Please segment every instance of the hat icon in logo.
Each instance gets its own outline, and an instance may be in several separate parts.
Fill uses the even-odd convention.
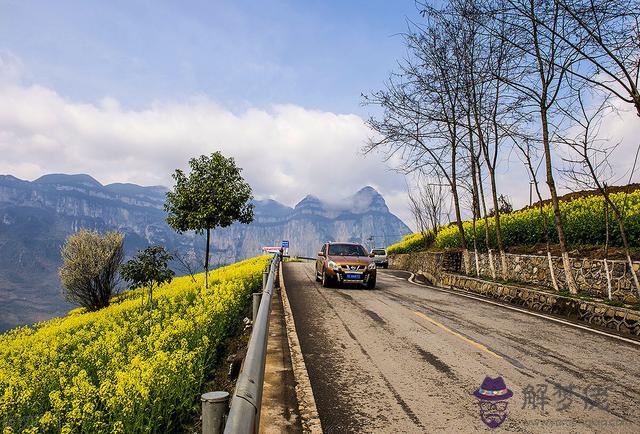
[[[480,387],[472,393],[479,399],[480,415],[482,421],[491,428],[497,428],[505,421],[508,414],[508,399],[513,396],[513,392],[508,389],[502,377],[492,378],[486,376]]]

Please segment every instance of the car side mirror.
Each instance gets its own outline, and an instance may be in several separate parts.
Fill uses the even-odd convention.
[[[319,257],[323,257],[325,256],[323,252],[321,250],[319,253],[318,251],[318,255]]]

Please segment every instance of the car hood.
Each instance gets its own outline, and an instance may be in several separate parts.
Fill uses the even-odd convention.
[[[339,265],[345,264],[354,265],[367,265],[372,262],[372,259],[367,256],[331,256],[331,255],[327,258]]]

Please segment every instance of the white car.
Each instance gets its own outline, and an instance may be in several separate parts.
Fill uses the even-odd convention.
[[[388,268],[388,260],[387,253],[385,249],[372,249],[371,254],[373,258],[373,262],[375,262],[377,268]]]

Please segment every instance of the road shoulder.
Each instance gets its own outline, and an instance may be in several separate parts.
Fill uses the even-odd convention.
[[[291,360],[288,335],[283,306],[279,288],[274,287],[274,295],[272,299],[271,314],[269,320],[269,337],[267,345],[267,351],[259,433],[298,433],[304,431],[300,414],[296,390],[296,380]]]
[[[284,319],[288,341],[288,346],[290,354],[290,359],[296,383],[295,389],[304,432],[315,433],[321,433],[322,431],[311,384],[302,352],[292,312],[287,293],[283,271],[284,266],[280,266],[280,291],[281,303],[283,307]]]

